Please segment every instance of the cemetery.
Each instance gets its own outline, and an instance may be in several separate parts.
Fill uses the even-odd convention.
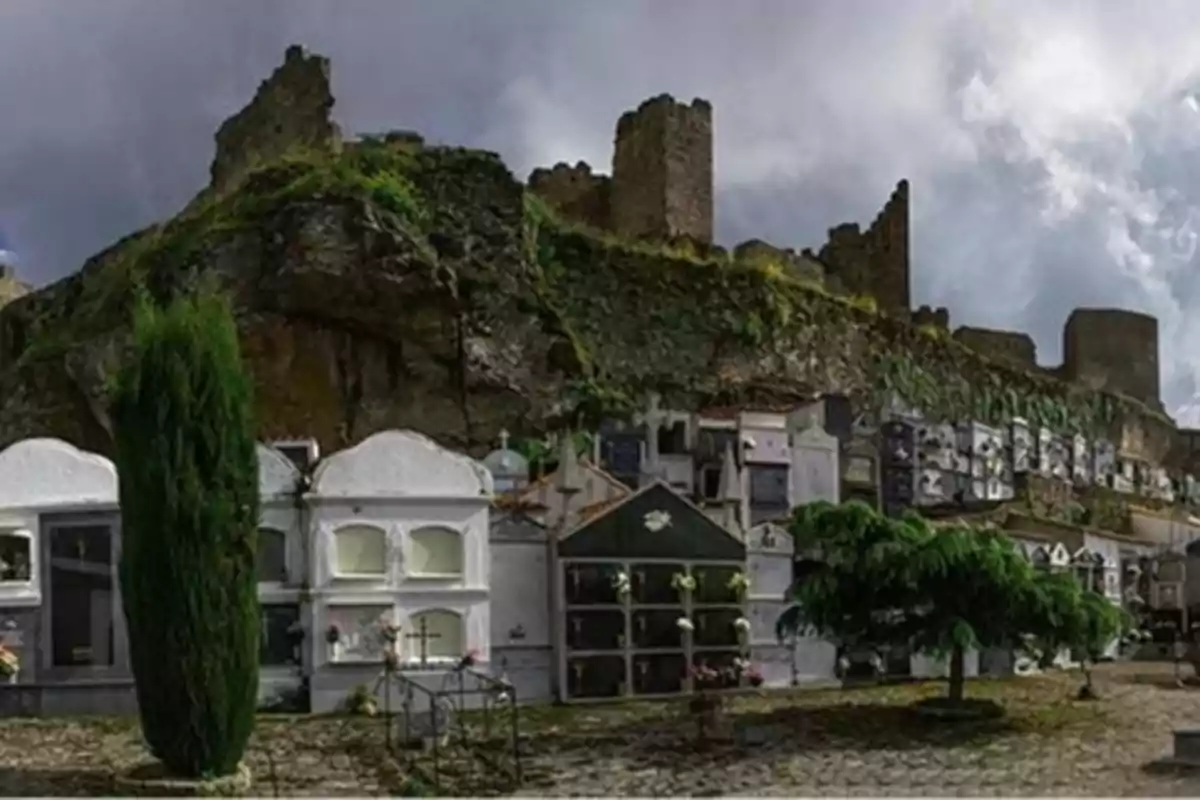
[[[0,794],[507,794],[1188,793],[1196,776],[1147,768],[1174,745],[1179,763],[1191,762],[1200,695],[1190,682],[1200,601],[1200,432],[1179,430],[1160,408],[1156,321],[1130,312],[1078,308],[1064,325],[1064,364],[1042,367],[1023,333],[950,327],[947,311],[909,307],[908,184],[902,181],[872,225],[836,227],[820,252],[782,250],[753,240],[726,252],[712,240],[711,105],[652,98],[618,122],[612,178],[562,164],[518,183],[495,156],[395,134],[344,141],[330,118],[329,62],[294,46],[245,110],[221,126],[210,186],[172,222],[121,242],[77,275],[0,308],[0,442]],[[688,155],[660,181],[656,149]],[[686,224],[652,209],[689,207]]]

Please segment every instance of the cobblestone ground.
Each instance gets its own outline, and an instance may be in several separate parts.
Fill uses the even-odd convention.
[[[1007,713],[1003,720],[971,723],[932,722],[913,713],[912,700],[944,691],[938,684],[841,691],[772,692],[729,699],[726,713],[703,746],[697,744],[694,722],[681,704],[632,704],[522,710],[520,724],[526,733],[524,766],[529,780],[517,795],[566,796],[1050,796],[1200,796],[1200,772],[1147,767],[1170,752],[1174,729],[1200,724],[1200,685],[1176,689],[1169,665],[1127,664],[1104,667],[1096,678],[1102,701],[1074,702],[1079,674],[969,683],[968,695],[1002,701]],[[381,720],[360,718],[263,717],[246,758],[255,776],[254,794],[266,796],[362,796],[400,793],[407,777],[385,756]],[[0,796],[112,795],[112,778],[148,758],[133,720],[0,720]],[[479,784],[471,795],[492,790]]]
[[[907,709],[850,702],[832,706],[805,704],[801,695],[793,708],[778,707],[764,719],[741,724],[736,718],[755,715],[732,713],[734,729],[755,729],[756,744],[737,743],[737,733],[721,732],[707,748],[683,746],[682,719],[672,723],[673,730],[650,728],[640,735],[632,730],[624,741],[585,741],[579,749],[566,745],[531,759],[531,771],[543,776],[541,783],[520,794],[583,796],[641,795],[838,796],[890,795],[895,796],[1199,796],[1200,770],[1193,772],[1148,766],[1170,752],[1174,728],[1200,723],[1200,688],[1174,688],[1169,665],[1126,665],[1106,667],[1097,678],[1104,699],[1093,703],[1073,702],[1050,708],[1016,725],[913,723]],[[1079,677],[1063,675],[1041,680],[1040,690],[1052,695],[1051,683],[1068,698]]]

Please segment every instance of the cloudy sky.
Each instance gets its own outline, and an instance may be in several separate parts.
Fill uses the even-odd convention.
[[[1,0],[0,5],[0,236],[18,253],[25,278],[43,284],[75,270],[88,255],[139,226],[171,215],[206,182],[215,127],[244,104],[293,41],[332,57],[338,119],[351,133],[415,128],[432,140],[497,149],[521,177],[535,165],[582,159],[607,169],[617,115],[654,93],[707,97],[715,106],[718,237],[727,244],[755,236],[783,246],[820,246],[826,227],[844,220],[869,221],[900,177],[913,181],[914,302],[948,306],[954,323],[1031,331],[1044,364],[1059,362],[1062,325],[1073,306],[1128,306],[1160,317],[1165,403],[1200,418],[1200,257],[1200,81],[1200,4],[1193,1],[945,0],[357,0]]]

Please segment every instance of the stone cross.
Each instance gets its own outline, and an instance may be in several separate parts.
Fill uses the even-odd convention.
[[[666,417],[661,407],[661,398],[656,392],[650,396],[647,409],[644,415],[648,426],[656,431]]]
[[[507,450],[510,436],[509,432],[505,429],[501,429],[499,433],[500,450]]]
[[[428,644],[430,640],[442,638],[440,633],[432,633],[427,630],[427,620],[422,616],[416,633],[407,634],[406,638],[412,640],[419,640],[419,663],[423,669],[427,664],[428,654]]]

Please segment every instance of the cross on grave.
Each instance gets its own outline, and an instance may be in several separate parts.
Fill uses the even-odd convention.
[[[441,634],[437,633],[432,633],[427,630],[427,620],[422,616],[416,633],[407,634],[406,638],[410,640],[419,640],[419,663],[421,668],[425,668],[427,664],[428,654],[428,642],[433,639],[437,639],[441,638]]]
[[[647,423],[652,430],[656,430],[662,423],[666,416],[662,409],[660,397],[656,392],[649,397],[648,405],[644,416]]]
[[[506,429],[501,429],[498,436],[501,450],[504,451],[508,450],[508,446],[510,435]]]

